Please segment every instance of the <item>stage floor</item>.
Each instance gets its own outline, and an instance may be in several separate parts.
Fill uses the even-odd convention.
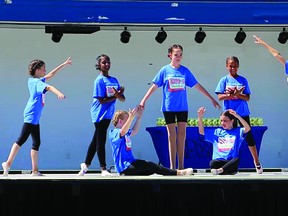
[[[209,172],[205,173],[195,173],[191,176],[164,176],[155,174],[148,176],[120,176],[114,173],[112,177],[103,177],[100,173],[96,172],[88,173],[83,176],[78,176],[77,171],[71,171],[65,174],[66,171],[54,173],[51,171],[41,171],[45,176],[31,176],[31,174],[24,171],[23,173],[10,174],[6,177],[0,174],[0,181],[7,180],[69,180],[73,181],[90,180],[96,180],[103,181],[101,180],[118,181],[134,181],[157,180],[166,181],[164,180],[172,181],[170,180],[179,181],[189,181],[193,182],[204,181],[247,181],[283,180],[288,180],[288,172],[265,172],[262,174],[258,174],[255,172],[240,172],[235,175],[213,175]]]
[[[6,177],[0,176],[0,198],[1,208],[1,215],[10,216],[8,215],[27,216],[43,214],[48,215],[56,215],[60,214],[69,215],[87,215],[92,213],[99,214],[104,211],[109,215],[115,214],[134,215],[157,215],[170,216],[213,215],[230,216],[239,215],[252,216],[263,215],[287,215],[288,172],[265,172],[260,175],[254,172],[240,172],[234,176],[223,175],[215,176],[209,173],[196,173],[192,176],[162,176],[158,175],[146,176],[122,176],[104,177],[98,172],[88,173],[84,176],[77,176],[78,171],[41,171],[46,176],[34,177],[26,172],[12,173]]]

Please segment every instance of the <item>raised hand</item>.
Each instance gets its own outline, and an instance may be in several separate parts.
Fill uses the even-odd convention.
[[[200,107],[197,112],[199,118],[200,116],[202,118],[204,115],[206,111],[206,108],[204,107]]]

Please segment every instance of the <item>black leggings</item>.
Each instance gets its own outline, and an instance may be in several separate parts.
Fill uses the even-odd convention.
[[[155,174],[166,175],[177,175],[177,170],[172,169],[159,165],[156,163],[150,161],[144,160],[136,159],[127,169],[120,173],[120,174],[129,175],[143,175],[143,176]]]
[[[211,160],[210,163],[210,168],[213,169],[217,169],[221,168],[223,169],[223,173],[220,174],[225,175],[232,175],[237,173],[238,171],[239,160],[238,158],[234,158],[230,160]]]
[[[245,138],[246,142],[247,142],[248,146],[255,146],[256,144],[252,134],[252,130],[250,130],[247,134]],[[248,116],[244,116],[242,117],[251,127],[250,121],[250,117]],[[242,128],[243,126],[239,120],[238,121],[239,124]]]
[[[26,142],[30,134],[31,134],[32,140],[32,149],[38,151],[40,146],[41,141],[40,138],[40,126],[39,124],[35,125],[30,123],[24,123],[22,127],[21,133],[19,137],[16,142],[20,147]]]
[[[106,169],[106,152],[105,147],[107,132],[111,119],[104,119],[97,123],[94,123],[95,129],[93,137],[88,149],[85,161],[85,164],[90,165],[92,165],[91,164],[97,150],[97,154],[99,162],[101,168]]]

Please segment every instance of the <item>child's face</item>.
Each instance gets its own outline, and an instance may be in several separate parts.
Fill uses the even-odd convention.
[[[224,129],[228,129],[228,130],[233,128],[233,124],[234,120],[230,120],[227,116],[221,115],[220,117],[220,121],[221,125]]]
[[[122,127],[127,121],[129,116],[125,114],[123,117],[123,119],[119,119],[119,123],[122,124],[120,126]]]
[[[111,64],[110,59],[106,58],[107,57],[102,57],[100,60],[100,70],[104,72],[108,72],[110,69]]]
[[[238,63],[232,60],[228,60],[227,65],[226,63],[226,67],[229,72],[232,76],[235,75],[237,75],[237,73],[239,66],[240,65],[236,64]]]
[[[38,77],[44,77],[46,73],[46,69],[45,65],[42,65],[40,68],[35,71],[35,73],[34,77],[40,78]]]
[[[182,59],[183,52],[182,51],[180,48],[175,48],[177,49],[173,49],[172,53],[170,53],[170,57],[172,61],[176,62],[180,62]]]

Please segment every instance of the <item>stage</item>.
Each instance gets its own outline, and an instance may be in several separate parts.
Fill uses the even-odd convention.
[[[99,172],[90,171],[84,176],[78,176],[76,171],[41,171],[46,176],[33,177],[26,171],[11,171],[7,178],[0,175],[0,189],[1,215],[6,216],[13,215],[61,215],[85,215],[92,214],[99,215],[103,214],[108,215],[116,214],[129,215],[171,215],[175,216],[196,215],[219,215],[223,216],[238,215],[286,215],[287,211],[288,173],[286,169],[266,170],[260,175],[250,170],[243,170],[233,176],[214,176],[207,170],[195,170],[193,176],[162,176],[158,175],[146,176],[124,176],[102,177]]]

